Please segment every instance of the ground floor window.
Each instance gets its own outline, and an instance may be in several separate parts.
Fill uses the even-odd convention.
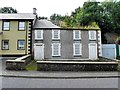
[[[25,48],[25,40],[18,40],[18,48],[17,46],[18,50],[24,50]]]
[[[81,44],[79,43],[74,43],[73,46],[73,54],[74,56],[78,56],[82,55],[82,51]]]
[[[52,46],[52,56],[60,56],[61,54],[61,47],[60,43],[53,43]]]
[[[8,50],[9,48],[9,40],[2,40],[2,50]]]

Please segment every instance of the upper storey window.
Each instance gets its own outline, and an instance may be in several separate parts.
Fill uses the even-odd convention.
[[[73,30],[73,38],[74,40],[78,40],[81,39],[81,31],[79,30]]]
[[[92,40],[96,40],[96,31],[89,31],[89,39]]]
[[[8,21],[4,21],[3,24],[3,30],[7,31],[10,30],[10,22]]]
[[[25,22],[19,22],[18,26],[18,30],[25,30]]]
[[[52,30],[52,39],[60,39],[60,30]]]
[[[43,30],[35,30],[35,39],[39,39],[37,40],[42,39],[43,39]]]

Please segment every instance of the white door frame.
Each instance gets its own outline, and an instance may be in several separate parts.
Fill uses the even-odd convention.
[[[43,60],[44,58],[44,44],[42,43],[35,43],[34,46],[34,59],[37,60]],[[36,59],[39,58],[35,55],[37,55],[37,51],[36,53],[35,48],[36,46],[40,46],[38,47],[42,46],[43,47],[42,50],[43,48],[42,53],[43,51],[42,55],[42,58],[40,59]]]
[[[89,43],[88,47],[89,46],[89,59],[94,60],[96,60],[98,58],[97,51],[97,43]],[[90,52],[91,49],[90,48],[93,46],[91,45],[95,46],[95,53],[92,52],[93,56],[91,56],[91,50]]]

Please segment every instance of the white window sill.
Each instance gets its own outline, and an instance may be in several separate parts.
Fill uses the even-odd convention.
[[[35,40],[43,40],[43,38],[35,38]]]
[[[81,40],[81,38],[75,38],[72,40]]]
[[[52,38],[52,40],[60,40],[60,38]]]
[[[60,55],[52,55],[52,57],[60,57]]]

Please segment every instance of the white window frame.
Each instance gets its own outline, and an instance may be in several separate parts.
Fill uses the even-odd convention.
[[[9,50],[9,40],[2,40],[2,50]],[[8,43],[8,45],[5,45],[4,42],[7,41]]]
[[[74,56],[78,56],[82,55],[82,44],[80,43],[73,43],[73,54]],[[76,54],[75,50],[75,46],[78,45],[80,46],[79,50],[80,48],[79,54]]]
[[[25,22],[23,21],[19,21],[18,24],[19,22],[18,26],[19,24],[18,29],[19,30],[25,30]],[[20,24],[22,23],[24,26],[21,27]]]
[[[60,38],[60,30],[52,30],[52,39],[59,40]],[[54,31],[57,31],[58,33],[58,38],[55,37],[55,35]]]
[[[73,30],[73,39],[76,40],[80,40],[81,38],[81,31],[79,30]],[[76,38],[76,31],[80,32],[79,33],[79,36],[80,37]]]
[[[17,49],[20,50],[25,50],[25,40],[18,40],[17,44],[18,43]],[[24,41],[24,45],[23,46],[21,45],[23,48],[20,48],[20,47],[19,43],[20,45],[19,41]]]
[[[3,21],[3,30],[8,31],[10,30],[10,22],[8,21]],[[8,24],[8,26],[4,26],[7,24]]]
[[[52,43],[52,56],[61,56],[61,44],[59,43]],[[58,55],[54,55],[54,45],[58,45]]]
[[[40,40],[44,39],[43,38],[43,30],[35,30],[35,39]],[[38,32],[40,32],[40,39],[38,36]]]
[[[89,40],[96,40],[96,31],[89,31]],[[92,33],[94,33],[94,36],[92,36]]]

